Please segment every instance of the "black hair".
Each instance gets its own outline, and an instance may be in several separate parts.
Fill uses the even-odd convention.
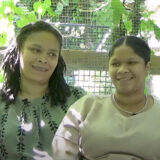
[[[145,66],[150,60],[151,51],[150,48],[146,42],[141,38],[134,36],[125,36],[120,38],[113,44],[113,45],[109,52],[109,59],[111,58],[114,53],[115,48],[120,47],[118,46],[124,45],[128,46],[132,48],[136,54],[143,58],[143,59],[145,63]]]
[[[64,78],[64,74],[66,70],[66,65],[61,55],[61,51],[63,38],[60,32],[50,24],[46,22],[42,21],[36,21],[38,22],[28,24],[22,28],[16,38],[12,42],[6,50],[4,54],[6,54],[5,55],[2,61],[2,68],[4,72],[4,78],[5,80],[2,87],[2,93],[1,91],[2,97],[2,101],[4,101],[9,105],[15,103],[18,93],[21,89],[20,88],[20,51],[24,44],[24,43],[30,34],[42,31],[44,31],[48,32],[52,34],[56,37],[60,44],[60,51],[59,56],[58,63],[54,71],[49,80],[48,89],[49,89],[48,94],[51,98],[51,105],[63,104],[66,102],[67,98],[71,93],[70,88],[66,82]]]

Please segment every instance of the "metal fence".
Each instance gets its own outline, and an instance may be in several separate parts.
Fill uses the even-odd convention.
[[[78,49],[83,50],[107,52],[111,46],[114,39],[126,34],[126,30],[122,21],[120,21],[119,25],[114,31],[104,22],[110,19],[110,15],[105,15],[101,14],[97,14],[96,10],[103,11],[103,8],[107,7],[107,3],[110,1],[100,0],[70,0],[68,6],[64,6],[63,11],[59,16],[51,17],[47,15],[41,18],[49,21],[60,30],[64,37],[63,48],[66,49]],[[66,79],[69,84],[82,87],[87,91],[97,94],[110,94],[114,91],[114,87],[106,70],[97,70],[96,68],[93,70],[83,70],[80,68],[77,70],[68,70],[67,72]],[[140,18],[140,5],[145,1],[141,0],[126,0],[122,2],[126,9],[135,12],[134,16],[132,19],[134,29],[132,34],[136,34],[136,30],[139,26]],[[19,1],[23,4],[28,5],[27,7],[31,9],[34,1],[28,0],[30,1],[23,0]],[[55,10],[59,1],[55,0],[52,3],[52,9]],[[86,61],[91,61],[91,59],[87,59]],[[117,3],[117,9],[119,7]]]

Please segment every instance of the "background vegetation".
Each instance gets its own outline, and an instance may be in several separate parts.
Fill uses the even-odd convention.
[[[29,0],[4,0],[6,1],[0,1],[1,10],[0,8],[0,22],[1,26],[0,33],[0,46],[5,46],[10,39],[14,36],[14,32],[28,23],[33,22],[39,19],[43,19],[44,20],[48,19],[53,22],[65,22],[63,18],[61,18],[65,16],[67,19],[67,23],[74,24],[86,24],[85,19],[86,15],[92,17],[87,20],[87,24],[97,25],[101,26],[105,26],[109,28],[108,33],[109,35],[104,43],[109,43],[113,41],[123,35],[129,34],[136,35],[140,35],[147,39],[149,35],[148,32],[153,32],[158,40],[160,39],[160,29],[155,22],[151,17],[154,11],[147,11],[145,4],[145,0],[110,0],[75,0],[41,0],[37,1]],[[98,37],[103,37],[104,33],[98,35]],[[85,44],[84,39],[81,43]],[[77,30],[78,34],[81,32]],[[94,29],[91,31],[94,33]],[[87,33],[87,30],[83,31]],[[85,35],[85,33],[82,34]]]
[[[27,24],[39,20],[44,20],[52,23],[61,31],[64,36],[64,43],[63,47],[69,49],[75,49],[95,51],[103,51],[107,52],[110,47],[115,40],[121,36],[128,35],[134,35],[142,37],[146,40],[150,39],[154,35],[158,41],[160,38],[160,29],[156,22],[152,17],[155,12],[153,11],[149,11],[145,5],[145,0],[4,0],[0,0],[0,47],[2,48],[8,45],[11,40],[16,34],[18,30]],[[108,73],[104,71],[82,71],[78,72],[73,71],[69,73],[68,80],[72,85],[78,85],[90,92],[99,93],[111,93],[113,88],[111,83],[108,77]],[[0,73],[0,81],[3,82],[3,77]],[[86,86],[81,86],[85,84],[85,79],[87,79]],[[80,81],[82,78],[82,84]]]

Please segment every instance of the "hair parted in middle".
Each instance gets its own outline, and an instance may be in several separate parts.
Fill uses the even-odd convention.
[[[145,63],[145,66],[150,60],[151,52],[150,48],[146,42],[141,38],[134,36],[125,36],[120,38],[113,44],[113,45],[109,52],[109,59],[111,58],[114,53],[115,48],[122,46],[120,45],[125,45],[131,47],[137,55],[141,57],[141,59],[142,57]]]

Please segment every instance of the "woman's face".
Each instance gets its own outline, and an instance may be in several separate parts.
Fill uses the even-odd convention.
[[[145,79],[150,69],[150,64],[149,62],[146,66],[144,60],[134,52],[134,51],[131,47],[124,45],[123,45],[116,48],[115,49],[113,54],[109,62],[109,72],[112,80],[115,86],[116,90],[117,93],[126,94],[128,95],[134,93],[144,93],[145,81]]]
[[[38,83],[43,84],[49,83],[48,82],[57,65],[60,51],[60,44],[58,40],[54,35],[49,32],[43,31],[39,32],[31,33],[27,38],[21,50],[20,59],[21,77],[22,81],[23,79]]]

